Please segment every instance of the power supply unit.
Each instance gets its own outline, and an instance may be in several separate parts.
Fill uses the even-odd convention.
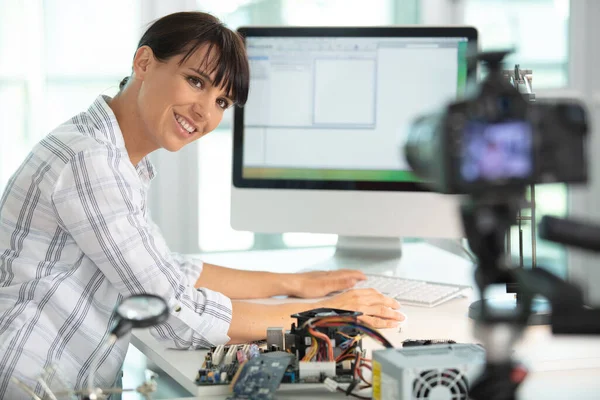
[[[467,400],[469,387],[472,383],[481,373],[485,365],[485,351],[481,346],[472,344],[445,344],[439,345],[421,346],[373,351],[373,400]]]

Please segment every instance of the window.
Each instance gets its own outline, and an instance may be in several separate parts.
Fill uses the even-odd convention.
[[[517,51],[507,59],[507,65],[520,64],[522,68],[533,70],[533,89],[565,87],[568,82],[568,42],[569,0],[467,0],[465,9],[464,22],[477,28],[479,32],[480,43],[483,50],[504,48],[513,48]]]
[[[286,0],[283,4],[283,21],[285,25],[322,26],[361,26],[384,25],[393,23],[393,2],[386,0],[370,0],[368,3],[363,0]]]
[[[26,99],[26,92],[24,83],[18,80],[7,80],[3,82],[0,79],[0,109],[4,110],[3,114],[6,117],[0,118],[0,128],[2,143],[0,147],[0,191],[4,188],[12,172],[24,158],[27,153],[28,149],[26,145],[26,123],[25,119]]]
[[[139,1],[106,0],[102,2],[63,2],[54,0],[41,2],[20,2],[16,1],[0,2],[0,106],[3,111],[3,117],[0,121],[2,144],[0,148],[0,193],[4,188],[9,178],[25,157],[33,145],[58,125],[77,113],[87,108],[99,94],[114,95],[122,78],[130,73],[130,64],[138,38],[141,18]],[[108,30],[106,21],[112,21]]]

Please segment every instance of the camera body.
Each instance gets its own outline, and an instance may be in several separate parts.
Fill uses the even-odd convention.
[[[404,149],[406,160],[416,175],[437,192],[452,194],[492,195],[538,183],[555,182],[575,183],[587,181],[585,145],[588,129],[586,112],[582,104],[576,100],[558,99],[530,102],[501,73],[501,64],[506,52],[479,53],[478,58],[487,63],[489,73],[481,83],[472,85],[464,99],[449,104],[443,109],[435,113],[417,118],[411,126]]]

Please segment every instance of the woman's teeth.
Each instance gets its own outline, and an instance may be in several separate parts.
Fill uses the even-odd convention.
[[[195,128],[187,123],[185,119],[182,117],[176,114],[175,116],[176,120],[187,132],[191,134],[192,133],[195,131]]]

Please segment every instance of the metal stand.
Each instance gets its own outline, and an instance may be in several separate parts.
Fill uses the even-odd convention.
[[[527,208],[530,208],[530,216],[523,215],[523,210],[519,210],[516,218],[517,222],[519,239],[519,258],[518,262],[519,268],[524,268],[524,248],[522,222],[529,221],[531,229],[531,234],[532,268],[537,268],[536,245],[537,230],[536,227],[536,216],[535,185],[530,185],[530,200]],[[535,102],[535,95],[532,91],[532,70],[521,70],[517,64],[513,70],[507,70],[503,71],[503,75],[531,102]],[[485,299],[486,305],[500,312],[509,312],[513,311],[521,301],[519,291],[519,286],[515,283],[507,283],[507,293],[515,293],[515,297],[511,299]],[[550,313],[551,309],[549,303],[544,299],[534,299],[528,325],[545,325],[550,323]],[[482,304],[482,299],[471,304],[469,310],[469,317],[475,319],[480,316]],[[506,255],[512,264],[511,228],[508,228],[506,236]]]
[[[524,268],[523,239],[522,221],[530,221],[531,231],[532,255],[532,268],[537,268],[536,249],[536,234],[535,211],[535,185],[530,185],[530,200],[529,207],[531,211],[529,216],[525,216],[522,214],[522,210],[519,210],[517,217],[517,223],[519,234],[519,267]],[[511,231],[510,228],[507,232],[507,239],[506,248],[507,254],[510,258],[512,254],[511,247]]]

